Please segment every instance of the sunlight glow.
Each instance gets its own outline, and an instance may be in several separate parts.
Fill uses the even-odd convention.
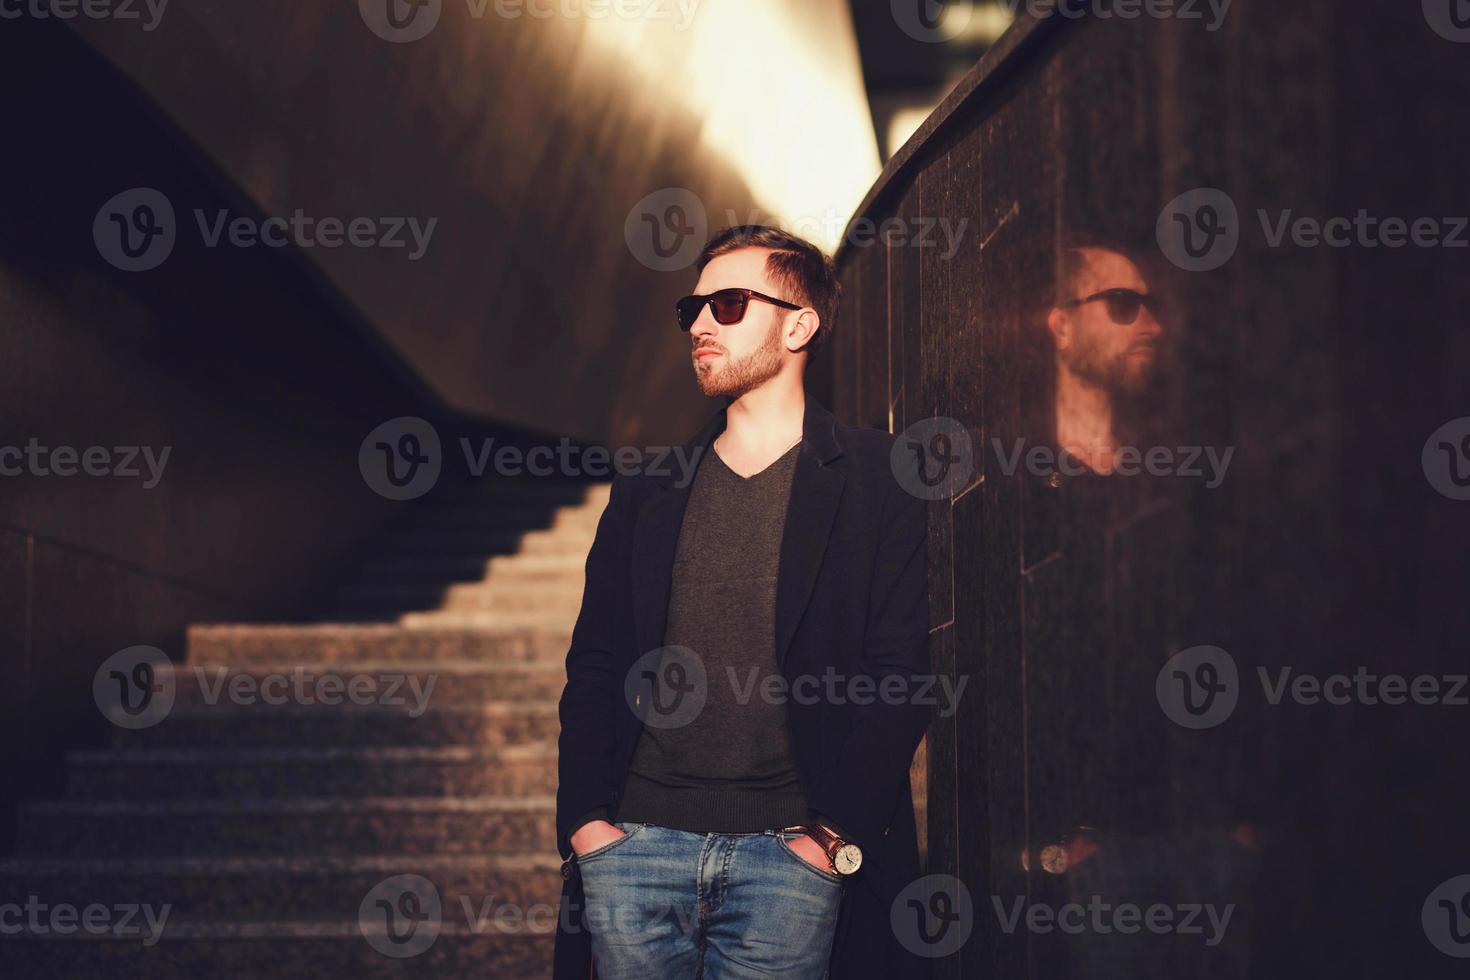
[[[585,21],[585,40],[620,60],[622,69],[653,97],[679,100],[702,122],[702,144],[728,162],[748,186],[763,215],[833,250],[847,221],[879,173],[881,165],[846,0],[805,0],[801,5],[775,0],[685,0],[683,12],[678,3],[661,5],[670,12],[668,20],[611,17]],[[709,202],[711,228],[727,223],[725,202]]]

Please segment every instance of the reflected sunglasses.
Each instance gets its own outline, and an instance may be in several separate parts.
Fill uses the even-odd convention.
[[[1159,304],[1156,296],[1140,293],[1128,288],[1115,288],[1102,291],[1086,297],[1059,304],[1060,308],[1072,308],[1093,302],[1102,301],[1106,303],[1109,317],[1116,325],[1131,325],[1136,321],[1142,308],[1146,308],[1157,318],[1159,314]]]
[[[686,332],[691,329],[705,306],[709,306],[717,323],[724,325],[739,323],[745,316],[750,299],[757,299],[790,310],[798,310],[804,307],[745,288],[726,288],[710,294],[686,296],[676,303],[676,312],[680,329]]]

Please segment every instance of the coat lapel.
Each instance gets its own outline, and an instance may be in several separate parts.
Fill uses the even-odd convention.
[[[826,549],[845,481],[842,471],[828,464],[842,454],[835,436],[835,418],[808,396],[803,423],[803,444],[796,464],[781,546],[775,605],[775,655],[778,666],[783,665],[789,646],[810,598]]]
[[[782,663],[815,584],[845,481],[841,471],[828,465],[842,454],[835,435],[836,419],[809,396],[805,400],[802,444],[795,468],[781,546],[775,605],[775,649],[777,664]],[[639,510],[632,543],[634,622],[639,655],[663,646],[676,545],[693,483],[677,486],[672,475],[658,477],[658,487]],[[726,411],[722,408],[684,448],[686,458],[702,460],[726,425]]]

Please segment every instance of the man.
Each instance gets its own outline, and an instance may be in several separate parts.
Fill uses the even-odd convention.
[[[1047,317],[1047,327],[1055,344],[1057,445],[1097,473],[1106,475],[1114,471],[1119,444],[1116,411],[1120,401],[1143,392],[1155,370],[1161,331],[1156,300],[1135,263],[1118,249],[1091,245],[1067,247],[1060,256],[1054,304]]]
[[[685,448],[700,459],[692,482],[648,474],[615,479],[587,564],[583,604],[573,634],[562,698],[557,829],[565,879],[555,976],[586,980],[590,955],[602,980],[772,977],[840,980],[923,976],[923,961],[907,955],[888,925],[892,900],[919,872],[908,768],[928,720],[920,677],[927,672],[926,513],[924,501],[903,492],[890,467],[891,434],[846,427],[803,392],[806,363],[832,330],[840,291],[831,263],[817,248],[774,228],[734,228],[713,237],[699,257],[696,292],[677,306],[700,388],[727,403]]]

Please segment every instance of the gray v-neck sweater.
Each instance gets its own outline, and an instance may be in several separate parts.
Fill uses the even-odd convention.
[[[730,469],[712,448],[700,460],[677,541],[664,644],[691,649],[705,669],[705,704],[686,724],[668,728],[644,725],[616,818],[703,833],[751,833],[807,822],[807,805],[790,750],[785,705],[781,697],[771,697],[764,679],[779,674],[775,658],[774,615],[779,558],[792,480],[800,448],[799,443],[765,469],[745,479]]]

